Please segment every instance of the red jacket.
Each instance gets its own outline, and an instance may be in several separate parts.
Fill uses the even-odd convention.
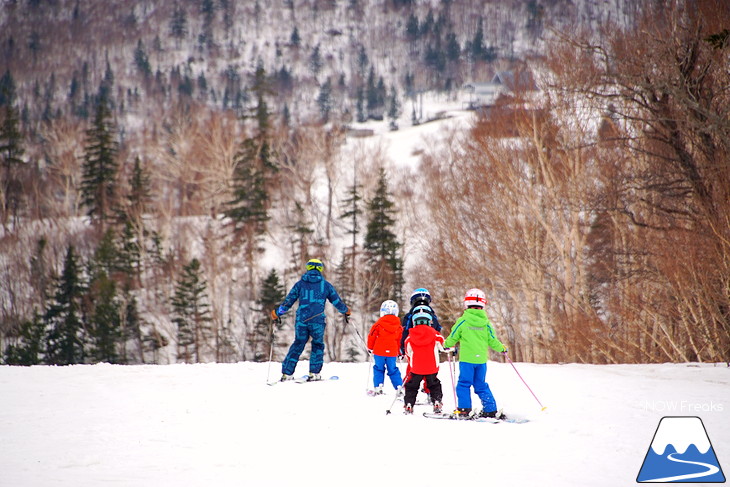
[[[410,372],[421,375],[425,375],[437,373],[439,361],[438,352],[443,349],[444,338],[435,329],[428,325],[416,325],[410,331],[408,336],[405,341],[405,348],[406,354],[409,358]]]
[[[378,320],[372,327],[369,333],[367,343],[367,348],[373,351],[374,355],[385,356],[398,356],[400,347],[400,343],[403,330],[398,317],[394,315],[385,315]]]

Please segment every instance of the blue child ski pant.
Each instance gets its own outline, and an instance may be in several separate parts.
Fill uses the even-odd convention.
[[[497,411],[496,402],[488,384],[485,382],[487,366],[486,364],[476,364],[461,362],[459,364],[459,378],[456,386],[457,400],[457,408],[472,408],[471,393],[471,387],[473,387],[475,394],[481,399],[483,410],[486,412]]]
[[[374,387],[378,387],[379,385],[384,384],[384,377],[387,368],[387,374],[393,387],[397,389],[402,383],[401,375],[396,363],[397,357],[390,357],[377,355],[373,355],[374,359],[373,372],[373,381]]]
[[[305,347],[310,337],[312,338],[309,370],[310,373],[320,373],[323,365],[324,352],[325,344],[324,343],[325,323],[303,323],[297,322],[295,325],[295,339],[290,348],[285,359],[282,363],[282,374],[293,375],[299,358]]]

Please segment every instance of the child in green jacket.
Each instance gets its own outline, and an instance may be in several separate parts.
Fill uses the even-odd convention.
[[[457,342],[461,343],[459,354],[459,379],[456,387],[457,399],[457,409],[455,413],[460,416],[468,416],[471,412],[471,386],[482,403],[482,410],[479,415],[483,417],[495,417],[497,413],[496,401],[485,379],[489,347],[498,352],[505,352],[506,348],[496,337],[485,311],[486,300],[485,293],[479,289],[474,288],[467,291],[464,300],[465,311],[454,325],[444,344],[445,348],[452,348]]]

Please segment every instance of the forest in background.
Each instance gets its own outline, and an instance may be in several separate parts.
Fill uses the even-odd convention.
[[[355,327],[330,318],[326,348],[329,360],[358,360],[364,356],[357,335],[365,333],[381,300],[395,297],[404,309],[409,287],[427,285],[443,324],[457,318],[464,288],[483,286],[490,299],[490,315],[516,359],[533,361],[630,362],[727,360],[730,355],[727,168],[728,13],[722,2],[677,2],[653,7],[611,2],[624,16],[603,18],[585,8],[570,18],[556,14],[561,2],[529,2],[487,18],[497,3],[485,3],[475,17],[472,2],[383,1],[364,24],[356,13],[368,2],[275,2],[195,1],[160,6],[139,1],[125,13],[101,3],[45,2],[10,2],[4,9],[3,76],[0,82],[0,156],[2,160],[2,278],[0,348],[5,364],[267,360],[271,350],[284,351],[292,333],[287,324],[273,336],[267,311],[279,302],[309,256],[326,256],[327,275],[355,312]],[[383,119],[392,126],[421,123],[418,99],[426,91],[456,91],[465,80],[486,78],[502,67],[529,66],[541,90],[505,98],[483,112],[472,130],[452,134],[449,146],[425,154],[419,171],[398,173],[384,151],[345,151],[348,123]],[[424,253],[414,269],[404,269],[406,244]],[[337,19],[340,31],[323,19]],[[79,53],[70,64],[66,53]]]

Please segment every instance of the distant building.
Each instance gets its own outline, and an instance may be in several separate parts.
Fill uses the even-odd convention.
[[[463,91],[468,94],[468,109],[474,109],[493,105],[500,95],[511,95],[518,92],[533,91],[537,89],[533,78],[531,74],[528,70],[523,70],[515,71],[514,70],[497,72],[490,82],[474,82],[463,85]]]

